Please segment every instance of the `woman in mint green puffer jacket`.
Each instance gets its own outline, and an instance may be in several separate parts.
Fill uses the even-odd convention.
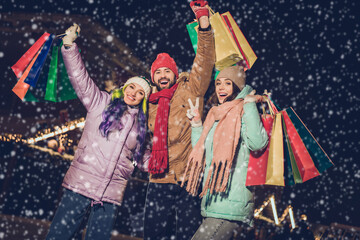
[[[191,173],[196,173],[196,157],[205,155],[205,165],[204,172],[201,211],[204,221],[192,239],[230,239],[236,230],[240,227],[253,227],[254,203],[253,194],[250,188],[245,186],[250,151],[257,151],[266,147],[268,142],[268,136],[261,122],[255,101],[261,101],[261,96],[255,95],[252,88],[245,84],[245,74],[242,68],[238,66],[234,66],[225,69],[220,72],[215,81],[215,92],[212,98],[219,104],[209,111],[203,127],[197,109],[191,104],[192,108],[188,110],[188,117],[192,119],[192,143],[194,148],[189,160],[192,166]],[[221,162],[225,166],[232,166],[224,170],[220,166],[217,170],[213,162],[219,158],[224,160],[227,156],[231,156],[233,161]],[[194,195],[193,182],[198,180],[192,179],[190,174],[186,189]],[[239,134],[233,133],[240,129]],[[233,134],[238,139],[231,138]],[[215,172],[219,172],[216,178]],[[216,180],[221,181],[217,184]]]

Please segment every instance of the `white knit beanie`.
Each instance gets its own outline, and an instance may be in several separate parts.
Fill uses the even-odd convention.
[[[145,93],[145,98],[148,99],[151,90],[150,86],[150,82],[144,78],[137,76],[136,76],[127,80],[124,86],[126,86],[132,83],[136,83],[140,85],[143,89]]]

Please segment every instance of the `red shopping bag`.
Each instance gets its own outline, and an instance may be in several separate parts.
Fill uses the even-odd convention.
[[[30,86],[30,85],[24,82],[28,75],[39,54],[40,53],[40,49],[33,58],[32,60],[26,69],[24,73],[22,73],[21,77],[13,88],[12,91],[22,100],[23,100]]]
[[[268,164],[269,152],[270,148],[271,134],[273,130],[273,126],[276,112],[277,114],[278,112],[274,106],[273,107],[268,99],[266,103],[270,114],[266,114],[265,108],[263,104],[263,114],[261,115],[261,119],[263,126],[267,133],[269,139],[269,143],[266,148],[261,151],[251,152],[250,153],[248,167],[246,182],[246,186],[261,185],[266,184],[266,180],[268,168]]]
[[[296,129],[294,125],[287,114],[286,110],[281,111],[286,127],[287,134],[296,163],[298,169],[302,180],[304,182],[315,177],[320,175],[320,174],[315,165],[306,147]]]
[[[264,185],[266,181],[267,166],[267,162],[269,153],[270,144],[268,144],[266,148],[263,151],[251,152],[249,158],[248,168],[246,182],[246,186],[260,185]],[[274,116],[270,114],[262,114],[261,119],[261,120],[269,138],[270,139],[271,137],[272,127],[274,120]]]
[[[28,50],[15,64],[11,67],[17,78],[20,78],[31,61],[41,48],[50,35],[50,34],[45,32]]]

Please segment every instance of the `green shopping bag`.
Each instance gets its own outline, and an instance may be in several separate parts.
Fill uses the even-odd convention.
[[[198,26],[198,22],[196,21],[193,22],[186,25],[188,33],[189,33],[190,38],[193,48],[196,54],[197,50],[197,46],[198,38],[196,28]]]
[[[48,79],[47,83],[45,96],[45,100],[56,102],[56,97],[57,75],[58,55],[59,47],[55,45],[54,45],[52,49],[51,61],[48,74]]]
[[[282,122],[284,129],[284,137],[285,139],[284,144],[286,141],[286,146],[284,146],[284,157],[287,167],[286,165],[286,170],[285,177],[286,185],[292,185],[303,182],[297,165],[296,162],[294,154],[292,150],[288,134],[287,132],[286,125],[283,118],[282,117]]]
[[[293,124],[296,130],[300,136],[310,155],[314,163],[314,164],[319,172],[320,173],[324,172],[327,169],[334,165],[330,158],[328,156],[316,140],[315,138],[293,109],[291,107],[287,109],[286,108],[286,112]]]
[[[60,52],[62,43],[59,45],[54,45],[52,50],[51,61],[49,70],[45,96],[44,99],[49,101],[58,102],[69,100],[77,98],[76,92],[74,90],[70,82],[61,53]]]

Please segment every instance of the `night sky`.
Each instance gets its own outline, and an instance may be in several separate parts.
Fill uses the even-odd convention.
[[[247,72],[247,83],[261,93],[266,89],[272,92],[272,99],[282,108],[293,107],[302,120],[312,132],[335,165],[320,176],[305,183],[285,188],[282,198],[283,203],[293,205],[296,214],[307,213],[310,221],[328,224],[336,222],[360,227],[359,194],[360,189],[359,136],[359,84],[360,80],[359,17],[360,2],[343,0],[327,1],[278,0],[258,1],[221,0],[208,2],[213,10],[222,13],[229,10],[258,57],[252,69]],[[194,17],[187,1],[162,1],[158,0],[146,1],[98,1],[94,0],[82,1],[57,1],[53,0],[23,1],[15,0],[0,4],[0,23],[4,14],[19,12],[31,13],[35,16],[43,16],[49,13],[64,14],[64,18],[73,14],[85,15],[100,24],[125,43],[142,62],[148,69],[158,53],[167,51],[176,61],[180,72],[189,71],[195,55],[186,30],[186,24],[192,21]],[[0,122],[1,132],[7,132],[4,127],[8,116],[20,117],[26,114],[28,104],[23,103],[12,96],[11,89],[16,84],[16,77],[9,69],[31,44],[28,42],[19,42],[20,50],[14,49],[10,57],[8,51],[0,49],[1,80],[0,109],[1,117]],[[51,110],[56,103],[49,103],[40,113],[44,118],[52,116]],[[96,61],[87,60],[88,71],[96,76]],[[31,29],[17,29],[25,34],[31,34]],[[70,106],[79,104],[74,100],[65,103]],[[79,44],[89,36],[80,35]],[[4,40],[0,46],[6,48],[7,44]],[[8,39],[10,33],[3,33]],[[19,41],[12,38],[13,43]],[[78,115],[84,114],[80,110]]]

